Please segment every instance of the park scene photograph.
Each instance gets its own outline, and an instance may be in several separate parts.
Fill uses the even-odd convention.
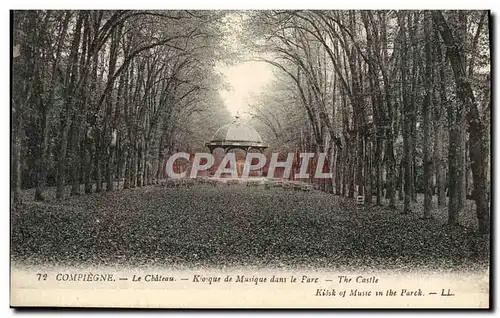
[[[490,260],[492,162],[491,21],[490,11],[478,10],[14,10],[10,12],[11,34],[10,262],[12,267],[86,267],[251,269],[369,271],[453,273],[472,272],[489,276]]]

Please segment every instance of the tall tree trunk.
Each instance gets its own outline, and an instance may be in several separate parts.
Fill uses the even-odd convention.
[[[61,124],[60,135],[59,147],[58,152],[58,159],[56,167],[57,170],[56,175],[56,198],[62,198],[64,195],[65,180],[66,160],[66,154],[68,142],[69,118],[67,118],[62,120]]]
[[[448,214],[448,224],[453,225],[458,225],[459,209],[459,201],[458,197],[459,191],[458,189],[460,180],[459,171],[459,159],[460,145],[459,147],[460,137],[459,128],[456,126],[455,121],[456,115],[449,116],[450,120],[449,145],[448,166],[449,166],[448,181],[448,193],[449,197]]]
[[[342,181],[343,177],[342,168],[342,162],[346,159],[343,156],[345,146],[345,144],[343,148],[337,148],[335,162],[335,177],[334,175],[335,181],[335,194],[337,195],[341,195],[342,193]]]
[[[376,203],[378,206],[382,205],[383,191],[383,186],[384,186],[382,178],[382,169],[383,165],[382,154],[382,141],[378,136],[376,140],[375,158],[376,164],[375,162],[376,168]]]
[[[359,126],[358,131],[356,138],[357,148],[356,163],[356,179],[357,191],[357,195],[365,195],[365,188],[363,175],[364,161],[365,161],[364,154],[364,146],[363,137],[361,131],[360,132],[361,128]]]
[[[64,19],[59,33],[56,47],[55,58],[51,68],[51,73],[50,82],[47,94],[47,99],[43,102],[40,103],[42,107],[41,112],[41,125],[40,129],[41,135],[39,147],[39,156],[37,172],[37,183],[35,191],[35,201],[43,201],[45,198],[44,193],[46,184],[48,160],[49,133],[48,111],[54,102],[57,73],[63,44],[66,38],[69,21],[72,12],[66,11],[64,14]],[[42,99],[41,94],[40,95],[40,99]]]
[[[143,185],[143,165],[144,159],[143,161],[144,156],[144,152],[143,143],[141,139],[139,142],[139,148],[137,158],[137,184],[136,182],[137,187],[142,187]]]
[[[435,119],[436,126],[435,127],[435,139],[434,148],[435,162],[437,195],[437,203],[440,207],[445,205],[446,199],[446,175],[445,177],[446,162],[444,158],[443,149],[444,147],[443,136],[445,132],[442,121],[441,116],[440,116]]]
[[[102,133],[98,130],[100,129],[96,128],[94,137],[95,143],[95,149],[94,154],[95,152],[94,162],[95,166],[96,184],[96,192],[102,192],[103,190],[102,166]]]
[[[395,207],[396,187],[396,183],[395,168],[396,164],[394,155],[393,142],[392,129],[391,127],[387,137],[386,148],[386,155],[387,161],[386,159],[387,164],[386,168],[387,172],[387,193],[386,197],[389,201],[389,208],[394,209]]]
[[[419,11],[414,11],[408,15],[408,23],[409,33],[412,51],[412,55],[411,60],[412,60],[411,81],[411,96],[410,100],[411,106],[408,113],[410,124],[410,135],[411,141],[409,145],[409,156],[411,164],[410,172],[411,176],[410,191],[411,195],[411,199],[413,202],[417,202],[417,175],[416,171],[417,167],[416,161],[415,150],[418,140],[418,135],[416,130],[417,118],[416,114],[417,112],[417,98],[420,94],[419,71],[418,67],[419,63],[418,40],[418,29]]]
[[[404,153],[401,160],[400,159],[398,178],[398,200],[403,202],[404,198],[404,157]]]
[[[459,147],[457,148],[458,154],[458,181],[457,185],[458,213],[460,215],[464,213],[466,196],[466,156],[466,118],[467,106],[462,102],[463,105],[457,109],[457,124],[459,128],[458,131],[458,139]],[[467,39],[467,20],[465,10],[459,10],[458,12],[459,32],[459,43],[466,43]],[[466,55],[464,53],[463,58],[464,65],[467,65]]]
[[[72,182],[72,186],[70,194],[73,195],[80,195],[80,169],[81,165],[80,160],[80,133],[81,119],[79,114],[75,114],[75,120],[73,123],[73,128],[71,131],[71,152],[70,159],[72,163],[70,169]]]
[[[138,145],[137,141],[134,141],[134,144],[132,149],[131,168],[132,177],[131,178],[131,188],[135,188],[138,184],[137,179],[138,181],[137,175],[138,157],[139,159],[138,150]]]
[[[148,182],[149,180],[149,171],[150,169],[148,165],[149,165],[148,154],[149,149],[148,148],[148,142],[144,142],[144,151],[142,163],[143,173],[142,172],[143,178],[143,180],[142,185],[145,186],[149,184]]]
[[[366,192],[365,195],[365,199],[366,203],[371,204],[372,202],[372,193],[371,182],[372,184],[371,177],[372,173],[371,150],[371,141],[367,139],[369,138],[364,138],[365,140],[365,181],[365,188]]]
[[[41,125],[41,134],[42,134],[38,151],[39,151],[39,158],[37,168],[37,180],[35,192],[35,201],[42,201],[46,199],[44,194],[46,183],[47,174],[48,154],[49,130],[47,118],[47,114],[46,110],[42,112]]]
[[[452,68],[457,88],[457,93],[459,101],[467,108],[467,119],[469,126],[470,143],[471,147],[470,152],[471,167],[473,175],[474,189],[473,194],[476,204],[476,212],[478,220],[479,231],[482,233],[490,233],[490,210],[488,201],[487,184],[487,176],[488,148],[486,134],[486,126],[480,115],[475,99],[470,82],[466,80],[465,67],[462,56],[459,49],[462,45],[458,44],[441,12],[437,11],[433,11],[433,20],[439,27],[440,34],[447,47],[447,56]]]
[[[438,81],[440,106],[435,105],[435,141],[436,171],[438,206],[444,206],[446,202],[446,160],[444,154],[444,144],[443,137],[445,134],[443,114],[444,110],[448,108],[448,101],[446,91],[446,82],[445,61],[437,37],[439,36],[437,28],[435,28],[436,56],[437,60],[439,63],[439,72]]]
[[[119,110],[115,110],[115,116],[113,119],[113,89],[111,88],[106,93],[106,112],[107,124],[104,132],[105,136],[104,140],[106,141],[105,149],[107,149],[107,161],[106,180],[107,182],[106,191],[114,191],[114,171],[113,167],[115,159],[115,149],[117,141],[117,132],[115,126],[118,119]],[[116,65],[118,56],[118,51],[121,34],[121,25],[118,28],[114,30],[111,36],[111,42],[108,69],[109,74],[115,74]],[[124,76],[120,76],[118,95],[116,103],[121,103],[120,96],[124,83]],[[110,85],[110,82],[114,81],[114,76],[109,76],[107,85]]]
[[[431,150],[431,120],[432,106],[431,104],[433,92],[431,81],[432,71],[431,66],[432,62],[431,53],[431,38],[430,34],[432,26],[430,12],[425,11],[424,16],[424,31],[426,59],[425,64],[425,95],[422,108],[423,124],[423,148],[424,156],[423,160],[424,170],[423,182],[424,196],[424,213],[423,217],[427,219],[431,217],[432,201],[432,197],[433,193],[432,188],[432,184],[433,166]]]
[[[164,137],[163,134],[162,134],[159,142],[157,154],[157,164],[156,179],[156,183],[159,183],[162,178],[161,169],[163,162],[164,153],[163,150],[164,144],[163,146],[164,141]]]
[[[92,192],[92,186],[93,188],[92,179],[92,175],[93,149],[92,134],[91,136],[92,133],[90,129],[86,132],[85,140],[84,159],[85,157],[84,166],[85,189],[84,191],[88,194]]]
[[[106,179],[107,187],[106,185],[106,190],[109,191],[113,191],[114,189],[114,174],[115,170],[114,169],[115,157],[116,151],[115,146],[112,146],[108,147],[108,151],[109,151],[107,164]]]
[[[14,128],[12,148],[13,157],[12,164],[12,178],[13,182],[12,186],[13,192],[13,203],[18,204],[22,202],[21,185],[21,161],[22,141],[24,133],[22,116],[22,112],[21,105],[17,106],[19,107],[13,109],[13,116]]]
[[[407,50],[408,44],[406,32],[406,24],[405,20],[407,13],[399,12],[398,19],[402,39],[401,56],[401,76],[402,86],[403,108],[403,156],[402,163],[404,163],[404,201],[403,214],[408,214],[411,210],[412,181],[412,151],[413,147],[412,143],[413,139],[411,134],[412,130],[413,116],[413,104],[409,98],[408,77],[408,54]]]
[[[137,150],[137,143],[136,145],[135,141],[130,150],[129,159],[130,168],[129,172],[130,178],[130,188],[135,188],[137,184],[137,157],[138,159]]]
[[[394,154],[394,123],[395,117],[394,104],[392,100],[394,94],[394,90],[388,75],[386,71],[389,67],[389,56],[388,51],[384,48],[387,48],[387,26],[388,24],[386,19],[387,13],[386,11],[379,11],[380,25],[380,46],[376,45],[379,47],[381,56],[379,58],[383,64],[380,68],[383,76],[385,99],[387,114],[386,122],[383,123],[385,127],[385,151],[386,173],[386,183],[387,185],[386,198],[389,202],[389,208],[395,209],[396,183],[396,160]]]
[[[350,198],[354,198],[355,190],[355,180],[356,162],[355,157],[356,159],[356,150],[355,146],[356,140],[351,140],[351,147],[349,155],[349,165],[347,166],[348,170],[348,197]]]
[[[64,93],[65,104],[61,115],[60,130],[60,138],[58,152],[58,157],[56,179],[56,198],[61,198],[64,196],[67,148],[68,146],[68,135],[71,124],[71,120],[73,112],[74,95],[78,72],[78,51],[80,44],[81,31],[85,12],[81,11],[78,16],[74,30],[74,34],[71,46],[68,69],[66,70],[67,80],[66,79],[67,86]]]
[[[127,149],[124,150],[124,162],[125,166],[124,171],[124,180],[123,189],[128,189],[130,188],[131,172],[131,158],[130,149],[128,146]]]

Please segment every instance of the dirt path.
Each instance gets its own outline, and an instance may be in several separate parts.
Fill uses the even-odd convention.
[[[268,190],[261,187],[196,185],[190,188],[167,188],[156,186],[130,190],[73,197],[61,201],[51,200],[44,203],[26,202],[22,209],[13,212],[11,220],[11,242],[12,260],[25,263],[101,264],[191,266],[239,266],[278,267],[379,268],[399,270],[418,267],[451,269],[476,266],[487,262],[488,252],[483,239],[467,228],[450,229],[438,220],[420,220],[418,215],[402,216],[396,211],[375,207],[362,210],[357,208],[352,200],[317,191],[307,192],[279,189]]]

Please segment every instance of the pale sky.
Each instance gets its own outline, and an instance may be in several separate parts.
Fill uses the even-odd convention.
[[[274,78],[272,70],[272,66],[264,62],[250,61],[249,52],[243,53],[246,50],[240,41],[242,32],[245,32],[242,25],[244,20],[247,18],[245,14],[240,12],[236,12],[225,17],[224,35],[224,46],[238,54],[242,62],[230,65],[219,64],[217,68],[222,74],[229,87],[223,88],[218,92],[233,117],[239,112],[239,116],[245,116],[245,112],[249,111],[248,106],[256,103],[256,99],[264,90],[266,85],[270,83]]]
[[[249,109],[248,106],[256,103],[256,98],[265,90],[265,86],[271,82],[274,78],[271,66],[263,62],[250,61],[223,68],[220,70],[230,86],[229,90],[222,89],[219,93],[227,108],[234,117],[239,112],[239,116],[244,116]]]

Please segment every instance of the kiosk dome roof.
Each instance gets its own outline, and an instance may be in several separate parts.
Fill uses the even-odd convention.
[[[251,126],[239,122],[238,119],[233,122],[222,126],[216,131],[211,141],[205,144],[212,151],[216,148],[223,148],[226,152],[232,149],[237,148],[247,151],[254,149],[261,151],[266,148],[267,148],[258,132]]]
[[[240,142],[263,143],[262,139],[258,132],[252,127],[248,125],[237,122],[232,122],[234,123],[227,124],[219,128],[213,136],[212,141],[229,142]]]

